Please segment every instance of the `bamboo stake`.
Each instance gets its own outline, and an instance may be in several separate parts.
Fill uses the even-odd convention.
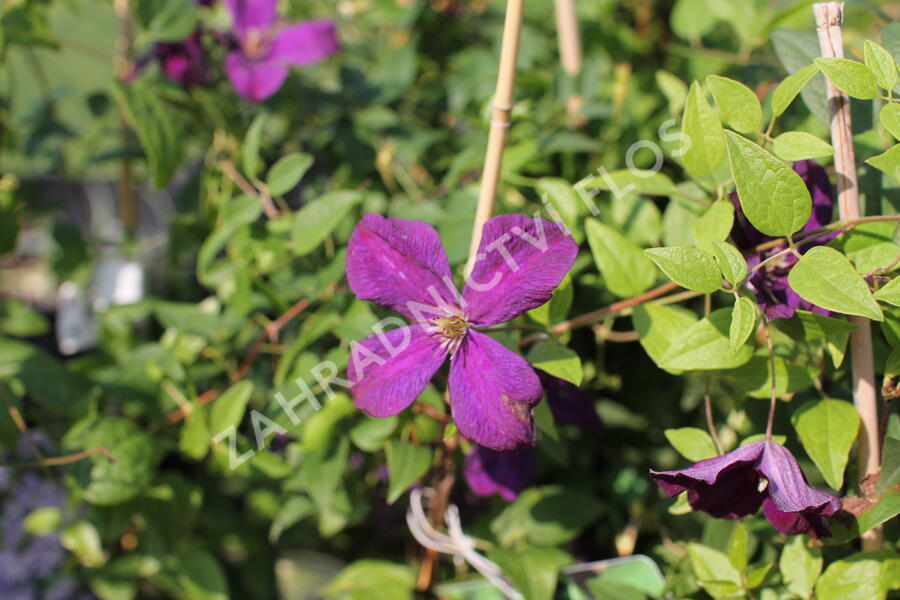
[[[115,74],[120,81],[125,81],[132,73],[133,67],[133,19],[129,0],[114,0],[113,4],[114,10],[120,22],[120,28],[116,43],[113,65]],[[138,201],[135,194],[131,159],[127,155],[122,160],[119,181],[119,189],[118,204],[120,220],[126,234],[135,234],[138,229],[140,219]],[[130,140],[128,133],[129,127],[124,115],[120,109],[120,119],[122,130],[123,145],[127,146]]]
[[[561,66],[568,75],[574,77],[580,72],[582,63],[582,50],[575,6],[575,0],[555,0],[557,31]]]
[[[470,246],[469,258],[463,274],[468,277],[474,266],[481,240],[483,224],[492,216],[495,199],[499,182],[501,162],[512,111],[515,73],[523,14],[524,0],[508,0],[505,19],[496,91],[493,99],[492,118],[484,167]]]
[[[871,321],[860,317],[850,317],[851,321],[859,327],[850,335],[852,377],[854,402],[861,419],[861,428],[858,447],[860,473],[864,476],[877,474],[880,470],[880,461],[878,415],[872,346]],[[837,176],[838,202],[841,219],[851,219],[860,217],[859,191],[851,125],[849,97],[827,80],[827,94],[831,123],[832,144],[835,149],[834,162]],[[813,5],[821,52],[824,57],[843,58],[842,26],[843,2],[827,2]],[[869,531],[862,538],[863,550],[882,550],[883,532],[880,527]]]

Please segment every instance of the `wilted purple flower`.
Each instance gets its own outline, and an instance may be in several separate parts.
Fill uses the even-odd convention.
[[[496,450],[476,445],[471,453],[465,458],[464,475],[470,490],[477,495],[485,497],[493,495],[499,495],[508,502],[513,501],[523,489],[527,488],[533,481],[535,461],[534,450],[531,446],[523,445],[511,450]]]
[[[486,222],[475,265],[461,296],[455,288],[447,258],[436,231],[425,222],[392,219],[368,213],[357,226],[348,244],[347,275],[350,287],[360,299],[372,300],[415,320],[416,324],[379,333],[353,345],[348,370],[356,405],[376,418],[397,414],[412,403],[450,354],[449,394],[453,419],[462,435],[479,444],[499,451],[534,442],[533,407],[542,397],[541,383],[534,371],[522,357],[475,328],[500,324],[546,302],[571,266],[578,251],[575,242],[555,223],[514,214],[495,217]]]
[[[830,312],[803,299],[793,291],[788,282],[788,274],[798,259],[794,254],[787,254],[753,273],[746,282],[748,287],[754,291],[757,300],[767,319],[790,318],[798,308],[824,315]],[[809,220],[800,232],[807,232],[831,224],[834,207],[832,189],[825,169],[813,161],[805,160],[793,163],[793,169],[805,182],[812,199],[812,212]],[[744,252],[750,270],[767,258],[785,249],[783,244],[760,252],[754,250],[758,245],[777,239],[760,232],[750,224],[741,208],[737,192],[733,191],[730,196],[735,208],[735,221],[731,233],[731,239],[740,250]],[[798,249],[801,254],[815,246],[824,244],[838,234],[832,233],[801,245]]]
[[[765,516],[777,530],[789,535],[808,534],[815,538],[831,536],[831,531],[825,516],[829,516],[841,509],[841,501],[835,497],[811,487],[793,456],[786,448],[772,441],[758,441],[746,445],[724,455],[701,461],[683,470],[659,472],[651,470],[650,474],[665,493],[671,497],[687,490],[687,499],[693,509],[704,511],[715,517],[734,519],[755,513],[763,504]]]
[[[183,87],[187,88],[205,83],[207,78],[207,59],[201,40],[201,34],[199,29],[183,41],[156,44],[153,54],[159,62],[163,72],[169,79]]]
[[[237,48],[228,54],[224,64],[225,70],[235,89],[244,98],[256,102],[262,101],[274,94],[282,85],[288,74],[290,66],[302,66],[314,63],[336,52],[339,48],[334,22],[327,20],[314,20],[297,23],[281,28],[276,25],[276,0],[226,0],[226,4],[232,16]]]
[[[537,368],[538,375],[545,391],[548,403],[554,418],[558,422],[576,425],[588,432],[598,436],[603,434],[603,424],[596,412],[592,395],[569,382],[551,375]]]

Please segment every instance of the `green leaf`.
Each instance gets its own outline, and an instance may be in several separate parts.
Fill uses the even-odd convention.
[[[268,117],[268,113],[260,112],[254,119],[246,132],[241,150],[242,165],[245,174],[252,179],[256,178],[262,167],[262,161],[260,157],[260,147],[263,128]]]
[[[186,416],[184,424],[181,429],[179,439],[179,449],[188,457],[198,461],[204,459],[209,449],[210,441],[210,434],[205,413],[199,403],[195,401],[191,405],[192,409],[190,413]]]
[[[807,453],[819,469],[828,484],[835,490],[841,489],[850,449],[857,436],[859,424],[859,417],[852,403],[836,399],[815,399],[802,404],[793,414],[791,420]]]
[[[228,388],[220,397],[215,400],[211,409],[209,419],[209,428],[214,436],[231,426],[238,426],[242,420],[249,400],[253,390],[253,383],[248,380],[243,380]]]
[[[879,118],[880,124],[892,134],[896,140],[900,140],[900,103],[888,103],[883,106],[880,111]]]
[[[868,600],[884,600],[889,589],[897,586],[895,573],[900,572],[900,555],[892,552],[885,551],[881,552],[860,552],[831,563],[819,579],[815,587],[815,600],[845,600],[849,598],[864,598]]]
[[[664,70],[657,70],[655,74],[655,79],[657,86],[666,98],[669,110],[672,116],[676,116],[681,113],[683,107],[688,93],[688,86],[680,79],[676,76]]]
[[[22,525],[27,532],[33,535],[42,536],[57,531],[63,520],[63,516],[60,508],[50,506],[35,509],[29,512],[22,523]]]
[[[653,598],[662,598],[666,588],[666,583],[656,563],[648,557],[639,555],[619,558],[612,564],[607,564],[597,577],[588,580],[589,585],[594,581],[601,581],[607,584],[614,583],[629,587],[639,592],[642,599],[646,596]],[[598,598],[605,598],[601,594]]]
[[[280,158],[269,170],[267,176],[267,185],[269,193],[274,196],[281,196],[294,188],[315,161],[311,155],[303,153],[291,153]]]
[[[352,427],[349,434],[351,441],[362,451],[371,453],[382,447],[387,439],[391,436],[397,427],[398,417],[394,416],[383,418],[377,418],[364,416],[362,421]]]
[[[704,584],[711,582],[727,582],[739,586],[741,582],[740,573],[731,564],[728,558],[724,553],[704,545],[696,543],[691,543],[686,547],[694,573],[700,582]]]
[[[714,242],[724,241],[728,236],[733,226],[734,218],[734,205],[729,201],[720,201],[712,204],[708,210],[691,224],[691,230],[697,247],[708,253],[714,253]]]
[[[44,316],[18,299],[11,298],[0,298],[0,332],[8,335],[20,337],[29,337],[43,334],[49,330],[49,323]]]
[[[872,99],[878,95],[878,87],[873,73],[863,64],[852,60],[840,58],[814,58],[815,62],[830,81],[840,90],[852,97],[862,99]]]
[[[542,200],[550,204],[558,213],[565,225],[573,232],[573,236],[581,231],[581,223],[579,218],[583,211],[585,206],[574,187],[565,179],[544,177],[538,180],[536,189]],[[581,240],[576,237],[576,242]]]
[[[897,69],[894,59],[888,51],[880,45],[870,40],[865,40],[864,45],[864,52],[865,64],[873,76],[877,85],[885,90],[890,91],[897,85],[898,77]]]
[[[196,28],[198,20],[197,5],[189,0],[164,0],[160,2],[141,2],[152,6],[151,12],[152,16],[148,25],[147,32],[155,41],[164,42],[180,42],[189,36]]]
[[[587,219],[586,224],[587,239],[606,288],[616,296],[627,298],[636,296],[648,290],[656,280],[656,270],[652,262],[645,256],[637,245],[617,231],[593,219]]]
[[[117,81],[112,84],[111,92],[129,124],[135,131],[146,156],[155,187],[161,188],[168,183],[181,161],[184,146],[183,135],[180,124],[176,122],[176,114],[159,96],[155,87],[139,80],[130,84],[124,84]]]
[[[526,489],[490,523],[490,528],[501,545],[507,548],[523,541],[542,546],[552,546],[566,543],[576,537],[578,533],[599,518],[603,511],[603,506],[595,497],[560,486],[545,486]]]
[[[698,321],[693,313],[681,307],[653,304],[643,304],[635,307],[632,319],[639,336],[640,343],[652,360],[658,365],[670,346]]]
[[[178,556],[177,560],[178,570],[177,579],[181,594],[181,598],[185,600],[228,600],[229,596],[227,579],[224,571],[216,559],[206,551],[200,550],[193,550]]]
[[[729,243],[722,241],[712,241],[715,257],[725,278],[732,286],[737,287],[741,285],[748,275],[748,268],[747,263],[740,251]]]
[[[83,498],[90,503],[100,506],[110,506],[124,503],[139,496],[152,480],[159,455],[153,438],[139,429],[131,421],[118,417],[105,417],[97,419],[89,418],[78,423],[63,437],[63,447],[70,453],[105,446],[114,460],[112,461],[101,453],[74,464],[69,467],[83,489]]]
[[[352,208],[361,201],[362,195],[357,191],[342,190],[327,193],[303,206],[300,210],[295,213],[292,233],[293,251],[296,256],[304,256],[315,250],[338,225]]]
[[[726,153],[722,127],[718,117],[709,104],[699,83],[695,80],[690,87],[684,110],[682,132],[685,137],[685,143],[682,147],[682,158],[685,169],[691,174],[698,177],[709,175],[720,165],[725,158]]]
[[[787,586],[789,591],[800,598],[809,598],[814,588],[816,580],[822,571],[823,563],[821,548],[811,544],[808,536],[790,536],[785,545],[779,561],[779,568],[784,582]]]
[[[874,293],[874,298],[881,301],[900,307],[900,277],[896,277],[887,284]]]
[[[664,247],[644,250],[644,254],[650,258],[667,276],[680,286],[703,293],[711,293],[721,288],[722,275],[717,262],[713,256],[699,248],[681,247]]]
[[[776,117],[781,115],[793,101],[804,87],[819,71],[819,66],[812,64],[801,69],[795,73],[785,78],[776,88],[772,96],[771,104],[773,112]]]
[[[745,364],[752,357],[752,348],[745,344],[736,352],[732,351],[730,341],[731,309],[724,308],[715,311],[710,315],[694,324],[670,345],[660,361],[660,366],[665,369],[698,370],[732,369]]]
[[[857,326],[843,319],[827,317],[806,311],[797,310],[793,319],[779,319],[775,321],[777,327],[784,331],[794,339],[800,341],[825,340],[826,346],[832,358],[835,368],[839,367],[843,360],[850,333],[855,330]]]
[[[388,504],[392,504],[418,480],[428,472],[432,464],[433,452],[429,448],[398,440],[389,440],[385,448],[389,480]]]
[[[692,427],[684,427],[675,429],[665,429],[664,435],[675,450],[685,458],[693,462],[719,456],[710,434],[701,429]]]
[[[900,251],[897,243],[898,225],[893,222],[872,222],[859,225],[850,230],[843,233],[826,245],[841,252],[852,262],[860,274],[865,274],[873,271],[890,267],[896,260]]]
[[[809,220],[812,204],[809,192],[801,177],[780,160],[744,137],[729,131],[726,135],[729,159],[743,211],[752,225],[766,235],[785,236],[800,230]]]
[[[63,529],[60,535],[60,544],[78,558],[79,563],[88,568],[96,568],[106,563],[106,558],[97,528],[89,522],[83,520],[75,522]]]
[[[884,320],[881,308],[872,296],[869,287],[846,257],[835,249],[825,246],[819,246],[811,249],[801,257],[789,273],[788,282],[792,289],[804,299],[827,310],[866,317],[878,321]]]
[[[528,362],[533,366],[561,379],[565,380],[577,386],[581,384],[583,374],[581,361],[577,353],[550,340],[543,340],[534,345],[527,355]]]
[[[314,506],[311,500],[305,496],[301,495],[293,495],[284,503],[280,507],[272,522],[269,533],[269,542],[273,544],[277,543],[283,533],[307,517],[311,516],[315,511]]]
[[[900,439],[890,436],[886,436],[884,440],[884,445],[882,453],[882,464],[879,482],[877,488],[877,492],[881,494],[896,485],[900,483]]]
[[[741,522],[737,522],[728,541],[728,555],[729,561],[733,567],[739,571],[743,571],[747,568],[748,562],[748,532],[746,526]]]
[[[773,144],[773,150],[776,156],[787,161],[797,161],[834,155],[834,149],[831,145],[817,137],[805,132],[792,131],[783,133],[775,138]]]
[[[655,196],[667,196],[676,192],[677,188],[670,178],[663,173],[649,170],[627,169],[621,169],[598,176],[591,180],[588,186],[607,191],[615,191],[616,199],[620,199],[631,193],[636,193]]]
[[[896,144],[883,153],[866,159],[866,163],[878,169],[884,173],[896,179],[900,180],[900,144]]]
[[[767,353],[760,353],[755,355],[745,364],[731,372],[732,381],[735,387],[740,393],[753,398],[769,398],[771,394],[771,362]],[[813,376],[818,373],[814,368],[794,364],[779,356],[775,356],[776,395],[781,395],[798,392],[811,386],[813,382]]]
[[[557,586],[558,575],[561,568],[572,560],[569,555],[560,549],[556,548],[544,548],[528,547],[523,549],[511,550],[498,548],[489,552],[489,558],[496,563],[510,580],[514,587],[523,594],[527,600],[552,600]]]
[[[754,330],[756,322],[756,306],[755,302],[746,297],[736,297],[732,312],[731,324],[729,331],[729,338],[732,351],[737,352],[746,342],[750,337]]]
[[[886,493],[876,504],[861,514],[857,520],[857,533],[860,535],[884,523],[900,514],[900,490],[892,489]]]
[[[724,122],[737,131],[743,133],[755,132],[761,127],[762,115],[762,109],[758,98],[748,87],[737,81],[716,75],[708,75],[706,80],[722,115]]]
[[[357,412],[351,400],[346,394],[338,393],[323,404],[319,410],[312,414],[304,424],[301,445],[304,451],[311,452],[327,448],[336,435],[335,431],[343,420]]]
[[[366,559],[357,561],[345,568],[326,588],[326,598],[338,600],[369,600],[376,598],[383,600],[407,600],[414,595],[415,576],[410,568],[405,565],[392,563],[384,561]]]

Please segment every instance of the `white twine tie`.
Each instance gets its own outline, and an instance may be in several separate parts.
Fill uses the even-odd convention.
[[[412,490],[410,496],[410,506],[406,518],[409,529],[417,541],[423,546],[440,553],[453,555],[455,561],[462,559],[470,565],[506,596],[510,600],[524,600],[523,596],[508,582],[499,566],[475,551],[476,540],[462,531],[458,507],[450,503],[445,514],[448,535],[436,530],[430,523],[425,513],[422,501],[423,495],[430,499],[435,495],[435,491],[430,488]]]

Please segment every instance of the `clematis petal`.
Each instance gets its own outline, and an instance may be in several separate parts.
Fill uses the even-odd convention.
[[[470,330],[451,361],[449,388],[453,419],[462,435],[475,443],[497,450],[508,450],[523,444],[532,444],[534,440],[534,426],[532,408],[541,400],[542,392],[539,379],[529,364],[520,356],[485,334]]]
[[[841,501],[833,496],[809,486],[802,471],[789,450],[777,443],[769,441],[765,442],[765,448],[758,468],[768,480],[768,494],[780,511],[792,513],[811,511],[825,515],[831,515],[841,509]]]
[[[753,442],[724,455],[700,461],[683,470],[659,472],[650,470],[651,476],[665,493],[671,497],[687,490],[689,504],[696,510],[702,510],[713,516],[721,518],[736,518],[757,512],[766,494],[758,488],[760,479],[755,467],[764,449],[763,442]]]
[[[831,536],[831,529],[826,518],[815,511],[787,512],[779,510],[772,499],[766,498],[763,504],[764,515],[777,531],[789,535],[795,535],[806,534],[817,539]]]
[[[810,193],[812,201],[812,211],[810,219],[801,231],[809,231],[823,227],[833,222],[834,204],[834,198],[832,188],[826,170],[813,160],[803,160],[793,163],[793,170],[802,178]],[[821,244],[836,236],[837,231],[828,237],[818,238],[817,242]]]
[[[233,29],[242,42],[251,30],[258,30],[265,33],[275,24],[277,0],[224,0],[232,18]]]
[[[477,261],[463,291],[463,297],[472,323],[476,325],[491,325],[507,322],[523,312],[546,303],[574,262],[578,249],[573,239],[558,224],[538,218],[531,218],[521,215],[501,215],[488,220],[483,229],[483,236],[478,250]]]
[[[279,32],[271,46],[270,57],[295,66],[302,66],[314,63],[338,51],[339,45],[334,22],[327,20],[313,20],[292,25]]]
[[[225,59],[224,68],[235,90],[243,97],[254,102],[261,102],[275,93],[282,85],[288,74],[288,67],[270,59],[260,61],[248,59],[242,52],[232,51]]]
[[[485,497],[493,495],[499,495],[508,502],[513,502],[520,492],[531,484],[534,476],[535,457],[533,448],[526,445],[511,450],[499,451],[476,445],[472,452],[466,457],[464,475],[469,488],[477,495]]]
[[[374,335],[352,345],[347,372],[356,406],[375,417],[387,417],[398,413],[411,404],[424,389],[445,360],[445,354],[439,350],[438,339],[425,332],[422,326],[414,325],[386,331],[382,336]]]
[[[439,306],[457,307],[458,303],[449,264],[437,232],[425,222],[383,217],[375,214],[367,214],[356,227],[348,244],[346,267],[347,277],[350,288],[360,299],[373,301],[419,321],[441,314]]]
[[[587,392],[569,382],[553,376],[539,369],[535,369],[539,377],[547,398],[548,404],[554,418],[557,422],[577,425],[586,431],[599,437],[603,432],[603,424],[595,409],[593,397]]]

